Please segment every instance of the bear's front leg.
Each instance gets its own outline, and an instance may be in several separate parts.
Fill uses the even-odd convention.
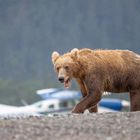
[[[85,110],[91,108],[89,107],[94,107],[95,106],[96,108],[97,103],[100,101],[102,93],[101,95],[101,92],[95,92],[93,93],[88,95],[81,100],[75,107],[72,111],[72,113],[84,113]]]
[[[94,105],[96,106],[91,107],[88,109],[90,113],[97,113],[98,111],[98,105]]]
[[[77,78],[77,81],[81,90],[81,91],[83,98],[87,95],[88,95],[87,87],[84,81],[85,80],[83,80],[79,78]],[[98,112],[98,106],[97,105],[92,107],[91,107],[88,109],[90,113],[93,113]]]
[[[80,78],[78,79],[79,78],[76,79],[78,83],[83,97],[86,97],[84,96],[88,95],[87,87],[86,86],[85,82],[81,79]]]

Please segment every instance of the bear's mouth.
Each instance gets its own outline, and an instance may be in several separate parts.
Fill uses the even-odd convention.
[[[70,88],[71,86],[71,82],[70,78],[69,78],[65,80],[64,83],[64,87],[66,88]]]

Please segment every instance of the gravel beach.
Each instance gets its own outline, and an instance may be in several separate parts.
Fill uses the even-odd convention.
[[[86,114],[57,114],[45,116],[38,116],[16,117],[14,118],[10,117],[0,117],[0,140],[92,140],[140,140],[140,112],[114,112],[116,113]]]

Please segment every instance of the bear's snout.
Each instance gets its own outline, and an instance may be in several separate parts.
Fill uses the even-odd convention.
[[[58,80],[62,83],[64,83],[64,77],[59,77]]]

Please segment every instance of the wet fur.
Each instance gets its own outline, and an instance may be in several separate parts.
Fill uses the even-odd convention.
[[[130,93],[131,111],[136,111],[140,110],[140,56],[137,54],[131,51],[127,50],[97,50],[85,49],[87,48],[79,50],[78,49],[74,49],[70,52],[66,54],[62,55],[58,55],[54,60],[54,58],[52,54],[52,59],[55,69],[57,64],[63,67],[66,65],[70,66],[70,71],[65,73],[66,75],[70,74],[71,78],[75,78],[78,83],[82,93],[83,97],[83,98],[76,106],[73,110],[72,112],[75,113],[82,113],[86,110],[84,109],[89,109],[90,112],[97,112],[97,105],[101,98],[104,91],[115,92],[117,93],[128,92]],[[66,59],[67,61],[64,60]],[[59,75],[59,70],[58,73]]]

